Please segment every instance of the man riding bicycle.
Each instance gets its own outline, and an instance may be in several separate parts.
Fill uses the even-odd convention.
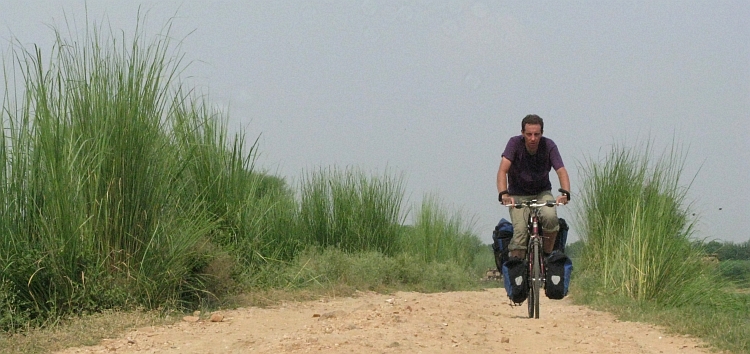
[[[559,203],[567,204],[569,198],[562,194],[555,199],[551,193],[552,188],[549,176],[549,172],[553,167],[558,176],[560,187],[567,192],[571,191],[569,178],[556,144],[550,139],[543,136],[544,122],[538,115],[527,115],[521,122],[522,128],[520,136],[515,136],[510,138],[503,153],[497,176],[498,199],[505,205],[535,199],[539,201],[555,200]],[[510,257],[524,259],[526,252],[526,247],[529,236],[527,225],[529,209],[525,208],[520,209],[510,208],[510,216],[513,227],[513,236],[508,248]],[[555,208],[542,208],[542,228],[544,236],[543,251],[545,255],[552,253],[559,228],[559,223]]]

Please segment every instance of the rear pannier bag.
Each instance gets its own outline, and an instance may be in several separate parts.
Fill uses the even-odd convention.
[[[493,252],[495,257],[495,261],[498,271],[502,273],[502,266],[508,259],[508,247],[513,234],[513,228],[511,223],[503,217],[496,226],[492,233],[493,243]]]
[[[545,293],[548,298],[553,299],[561,299],[567,295],[570,282],[570,279],[573,268],[572,261],[565,254],[558,252],[554,252],[547,260],[545,275]]]
[[[559,230],[555,242],[554,249],[563,253],[565,252],[565,249],[569,227],[565,219],[559,217]]]
[[[511,258],[503,264],[502,269],[504,284],[507,294],[511,301],[519,304],[526,300],[528,291],[527,279],[528,269],[528,263],[526,260],[515,258]]]

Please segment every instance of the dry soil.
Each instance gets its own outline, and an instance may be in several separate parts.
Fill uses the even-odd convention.
[[[171,326],[138,328],[117,338],[103,340],[98,346],[70,348],[58,353],[307,353],[565,353],[709,353],[707,347],[698,340],[684,336],[668,335],[661,329],[647,324],[619,321],[613,315],[572,304],[569,299],[555,300],[542,299],[540,319],[528,319],[526,305],[511,307],[503,288],[494,288],[481,291],[425,294],[409,292],[391,294],[361,293],[354,297],[328,298],[315,301],[285,303],[269,308],[242,308],[188,317]]]

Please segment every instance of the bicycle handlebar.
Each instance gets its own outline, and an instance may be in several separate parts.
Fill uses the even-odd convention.
[[[524,207],[535,208],[539,208],[547,206],[548,207],[552,207],[561,205],[565,205],[562,203],[558,203],[554,201],[549,201],[539,202],[536,200],[530,200],[523,202],[519,202],[512,204],[505,204],[505,206],[518,208],[519,209]]]
[[[525,207],[534,208],[539,208],[547,206],[550,207],[561,205],[566,205],[563,203],[559,203],[552,201],[546,201],[543,203],[538,203],[536,199],[533,199],[525,202],[521,202],[513,204],[502,204],[508,207],[512,207],[518,209]],[[570,192],[564,189],[560,188],[561,189],[556,190],[561,193],[570,201]],[[502,194],[499,195],[502,197]],[[502,201],[502,199],[499,200]]]

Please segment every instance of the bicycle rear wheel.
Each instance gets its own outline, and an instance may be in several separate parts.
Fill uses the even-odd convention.
[[[540,291],[542,279],[541,278],[541,251],[540,243],[537,239],[532,242],[531,252],[529,257],[531,264],[531,279],[530,286],[531,288],[528,306],[529,306],[529,318],[539,318],[540,306]]]

